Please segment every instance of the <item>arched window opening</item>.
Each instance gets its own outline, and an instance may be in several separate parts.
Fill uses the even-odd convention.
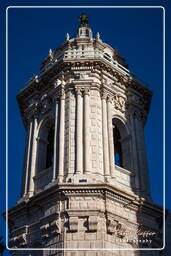
[[[121,167],[123,167],[123,159],[122,152],[121,137],[120,133],[116,125],[113,125],[113,131],[114,147],[114,153],[115,165],[117,165]]]
[[[44,123],[40,129],[38,137],[38,141],[37,158],[37,167],[36,165],[37,173],[38,173],[53,166],[54,148],[54,120],[52,119],[50,119],[45,122]]]
[[[46,169],[52,166],[53,164],[54,147],[54,146],[54,125],[50,128],[47,140],[47,146],[46,161]]]

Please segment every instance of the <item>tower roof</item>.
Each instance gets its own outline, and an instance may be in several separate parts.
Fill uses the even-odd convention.
[[[66,35],[66,39],[64,43],[55,49],[53,50],[50,49],[47,57],[43,60],[42,65],[38,74],[34,76],[27,82],[25,86],[18,95],[18,99],[21,109],[25,109],[26,100],[24,99],[32,97],[33,93],[38,94],[50,84],[52,84],[59,78],[65,76],[65,82],[70,83],[72,79],[80,75],[73,72],[81,72],[88,69],[93,71],[98,69],[99,74],[101,74],[98,83],[101,84],[103,83],[103,73],[109,75],[113,85],[111,86],[116,86],[116,80],[123,86],[124,86],[136,89],[137,92],[149,95],[151,98],[151,91],[145,86],[143,82],[139,79],[129,70],[124,58],[119,54],[118,50],[114,48],[108,44],[102,41],[102,40],[98,31],[94,39],[92,30],[89,24],[88,16],[85,14],[80,14],[79,19],[80,23],[76,33],[76,37],[70,38],[69,32]]]

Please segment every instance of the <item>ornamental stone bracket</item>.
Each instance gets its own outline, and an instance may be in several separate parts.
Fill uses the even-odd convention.
[[[107,232],[111,234],[113,234],[117,231],[116,230],[118,224],[118,221],[114,220],[109,220],[108,218],[106,222],[107,228]]]
[[[96,216],[89,216],[88,221],[88,230],[91,231],[97,231],[98,221],[98,217]]]
[[[76,216],[70,216],[69,219],[69,231],[73,232],[77,232],[78,230],[78,217]]]
[[[28,226],[23,226],[25,227],[19,228],[15,230],[11,233],[11,238],[9,242],[9,246],[12,247],[24,247],[27,243],[27,242]]]
[[[11,239],[9,243],[10,248],[11,247],[15,247],[16,248],[25,246],[27,243],[27,235],[25,234],[23,234],[12,238]]]
[[[50,215],[47,216],[41,219],[39,224],[40,226],[41,233],[41,237],[43,240],[47,240],[49,238],[54,235],[60,234],[61,233],[61,229],[62,225],[60,215],[59,213],[55,212],[54,214]]]
[[[119,221],[115,220],[108,219],[106,220],[107,232],[110,234],[118,236],[116,237],[122,238],[126,236],[126,225],[122,223],[122,225]]]
[[[57,235],[61,233],[61,220],[59,219],[57,220],[55,220],[51,222],[45,224],[40,227],[41,233],[42,231],[41,237],[44,241],[45,240],[49,238],[53,235]]]

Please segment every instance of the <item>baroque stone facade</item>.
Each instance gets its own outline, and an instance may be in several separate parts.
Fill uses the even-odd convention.
[[[154,204],[151,200],[144,140],[144,127],[149,109],[152,92],[129,71],[124,59],[117,51],[101,40],[99,32],[93,39],[92,31],[88,24],[88,17],[83,14],[80,18],[81,24],[77,31],[76,38],[71,39],[67,33],[65,43],[53,51],[51,50],[42,65],[40,73],[31,79],[17,97],[27,134],[25,158],[25,163],[23,171],[22,193],[21,198],[13,208],[9,209],[10,247],[14,249],[13,253],[17,256],[28,255],[59,255],[72,256],[131,255],[159,255],[158,251],[143,251],[135,249],[142,248],[161,248],[163,245],[158,223],[162,216],[162,208]],[[30,250],[23,251],[27,248],[51,248],[51,250]],[[132,249],[124,251],[113,250],[112,249],[123,248]],[[23,248],[17,252],[16,248]],[[78,252],[74,249],[83,249]]]

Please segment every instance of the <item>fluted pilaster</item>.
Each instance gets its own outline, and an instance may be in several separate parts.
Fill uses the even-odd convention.
[[[59,168],[58,173],[59,181],[61,182],[63,181],[64,171],[64,142],[65,126],[65,92],[63,88],[61,92],[60,103],[60,121],[59,138]]]
[[[103,92],[102,99],[102,125],[103,133],[102,131],[103,139],[103,150],[104,166],[104,175],[106,176],[110,176],[109,163],[109,143],[107,122],[107,108],[106,101],[107,95],[104,93]]]
[[[24,179],[24,187],[23,196],[26,196],[28,192],[29,177],[29,173],[31,160],[31,146],[32,142],[33,130],[33,120],[31,117],[29,120],[28,134],[27,143],[27,147],[26,162],[25,176]]]
[[[34,115],[34,119],[33,124],[34,122],[33,135],[32,145],[31,154],[31,161],[30,176],[29,191],[29,195],[32,196],[34,192],[34,177],[36,173],[36,163],[37,147],[37,125],[38,127],[37,115]]]
[[[114,176],[114,163],[115,165],[114,158],[114,143],[113,136],[112,119],[111,109],[112,107],[112,98],[110,97],[108,97],[107,102],[107,116],[108,128],[109,144],[109,159],[110,171],[110,175],[113,176]]]
[[[77,122],[76,131],[76,173],[83,173],[83,106],[82,93],[79,87],[78,89],[77,87],[76,91],[77,103],[76,124]]]
[[[58,152],[57,148],[58,136],[57,132],[58,124],[58,107],[59,105],[58,98],[55,98],[55,124],[54,139],[54,155],[53,160],[54,158],[53,163],[53,169],[52,182],[56,180],[57,168],[57,155],[58,154],[57,150]]]
[[[90,120],[89,113],[90,109],[89,104],[89,99],[90,95],[89,88],[85,88],[84,93],[84,173],[86,173],[90,172],[90,140],[90,130],[89,132],[90,126]]]

